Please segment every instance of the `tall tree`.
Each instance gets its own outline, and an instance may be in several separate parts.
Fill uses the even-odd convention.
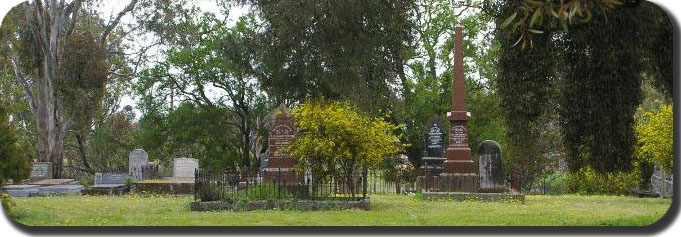
[[[324,96],[330,99],[348,99],[357,103],[361,109],[373,113],[387,108],[393,94],[392,87],[400,80],[405,80],[403,56],[412,37],[413,24],[410,19],[410,14],[414,6],[414,0],[383,1],[379,0],[352,0],[330,1],[319,0],[305,1],[290,1],[250,0],[264,24],[264,28],[261,34],[263,51],[262,58],[266,76],[259,78],[268,92],[279,101],[299,101],[307,97]]]
[[[63,117],[64,101],[57,85],[61,79],[59,71],[65,61],[71,60],[64,57],[65,40],[73,34],[78,25],[79,14],[86,1],[82,0],[74,0],[69,2],[53,0],[47,1],[35,0],[30,3],[24,2],[18,7],[24,11],[18,15],[22,22],[2,44],[7,48],[15,79],[20,84],[24,90],[32,112],[36,120],[37,128],[37,139],[36,148],[38,161],[53,161],[60,169],[62,165],[65,127],[65,122]],[[106,46],[111,32],[119,25],[122,17],[132,11],[137,4],[139,0],[131,0],[129,4],[113,18],[95,38],[98,43]],[[61,170],[57,169],[56,176],[60,176]],[[17,44],[17,42],[24,42],[24,44]],[[28,56],[32,59],[24,59]],[[31,52],[27,54],[21,52]]]
[[[505,89],[500,91],[509,110],[506,120],[515,124],[516,128],[509,126],[508,136],[518,136],[526,140],[532,137],[535,118],[544,112],[536,109],[552,101],[558,109],[563,141],[567,151],[570,170],[577,171],[583,168],[589,168],[601,174],[629,171],[632,167],[635,139],[633,127],[635,110],[641,101],[641,81],[650,79],[669,96],[668,88],[672,81],[670,67],[671,55],[662,51],[672,49],[670,21],[660,8],[649,2],[641,1],[545,1],[516,0],[512,1],[502,1],[497,14],[498,38],[502,43],[502,55],[500,59],[500,83],[505,83]],[[526,150],[532,139],[529,143],[511,144],[515,150]]]
[[[258,78],[264,74],[259,67],[260,62],[256,55],[256,34],[257,26],[252,16],[243,16],[233,27],[229,27],[226,21],[218,19],[212,12],[201,15],[184,15],[180,20],[182,27],[177,29],[167,28],[156,32],[168,41],[167,59],[142,73],[138,87],[140,93],[152,101],[157,100],[166,101],[166,95],[171,95],[171,104],[176,99],[180,101],[189,101],[199,106],[204,111],[216,109],[228,111],[221,114],[224,125],[237,129],[240,138],[238,152],[242,158],[240,164],[244,166],[253,166],[254,157],[260,152],[255,149],[258,135],[257,128],[264,119],[268,105],[268,95],[261,91]],[[193,42],[175,38],[170,33],[182,29]]]

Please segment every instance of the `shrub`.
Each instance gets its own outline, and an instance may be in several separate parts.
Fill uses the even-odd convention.
[[[8,179],[12,179],[15,182],[28,178],[31,167],[31,161],[33,158],[33,150],[28,143],[22,141],[17,135],[16,128],[10,122],[7,109],[4,106],[2,101],[0,101],[0,186],[4,185]]]
[[[637,188],[641,180],[640,170],[635,162],[633,172],[622,172],[598,174],[592,168],[588,167],[583,168],[576,172],[568,174],[565,183],[566,190],[571,193],[586,194],[629,194]]]
[[[673,165],[673,113],[671,105],[666,105],[661,107],[659,111],[639,111],[641,115],[637,120],[635,129],[638,142],[636,149],[636,154],[639,158],[654,162],[654,163],[662,166],[667,173],[671,173]]]

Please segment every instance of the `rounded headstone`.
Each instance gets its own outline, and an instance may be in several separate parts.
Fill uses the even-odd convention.
[[[502,163],[502,151],[500,146],[496,141],[486,140],[479,145],[477,156],[478,154],[478,163],[480,183],[480,189],[483,191],[505,191],[504,175]]]

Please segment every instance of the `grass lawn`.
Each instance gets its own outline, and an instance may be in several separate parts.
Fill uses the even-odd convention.
[[[365,226],[421,225],[428,226],[465,226],[469,225],[496,226],[552,226],[556,225],[573,226],[613,225],[624,226],[640,226],[652,224],[661,218],[670,207],[671,201],[658,199],[609,196],[528,196],[524,204],[516,202],[495,202],[489,203],[472,201],[460,202],[448,200],[423,201],[415,196],[381,195],[372,197],[371,211],[358,210],[305,212],[297,211],[265,210],[246,212],[190,212],[188,202],[193,201],[191,196],[174,197],[125,195],[127,196],[78,196],[15,198],[16,208],[13,214],[19,223],[32,226],[36,225],[115,226],[243,226],[262,225],[266,226],[309,225],[332,226],[356,225]]]

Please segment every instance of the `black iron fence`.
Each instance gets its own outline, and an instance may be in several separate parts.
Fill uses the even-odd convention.
[[[355,172],[339,175],[321,175],[315,176],[309,173],[300,174],[293,170],[280,168],[267,170],[257,170],[225,171],[217,172],[199,169],[195,170],[195,201],[241,201],[264,200],[296,199],[309,200],[323,200],[327,199],[338,200],[359,200],[367,197],[368,189],[368,168],[363,168]]]

